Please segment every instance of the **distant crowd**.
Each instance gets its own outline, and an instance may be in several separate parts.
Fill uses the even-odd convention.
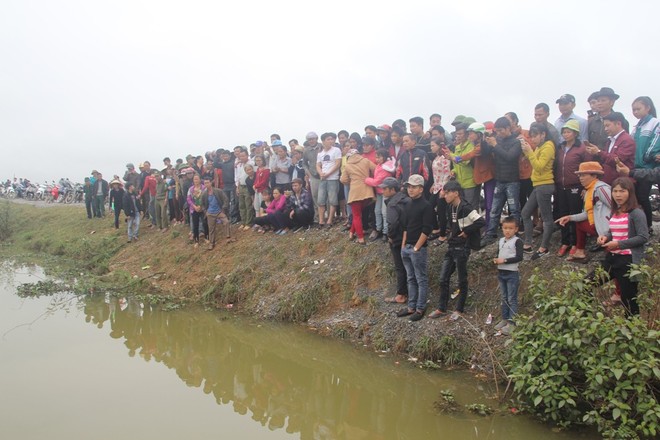
[[[129,242],[138,240],[141,221],[149,221],[148,227],[165,233],[171,225],[186,224],[191,244],[212,250],[220,241],[235,241],[237,230],[282,236],[319,229],[342,228],[355,243],[388,242],[397,276],[396,295],[385,300],[406,305],[398,314],[416,322],[426,314],[428,287],[427,245],[448,245],[440,272],[441,286],[440,303],[428,316],[434,319],[448,314],[449,282],[453,272],[458,271],[459,293],[452,319],[458,319],[463,312],[468,289],[467,264],[471,251],[499,242],[494,255],[502,296],[502,319],[495,327],[505,335],[514,330],[517,308],[518,266],[527,252],[533,261],[550,254],[551,234],[559,227],[561,239],[555,255],[574,262],[586,262],[591,251],[606,250],[602,266],[616,282],[617,293],[610,299],[613,304],[622,304],[630,315],[637,314],[637,283],[626,276],[631,264],[639,262],[652,230],[651,188],[660,181],[660,125],[652,99],[643,95],[632,102],[632,113],[639,121],[631,128],[623,114],[612,109],[620,96],[606,86],[588,97],[590,108],[586,119],[575,113],[576,98],[566,93],[555,100],[560,116],[550,123],[550,106],[540,102],[534,109],[534,124],[523,130],[514,111],[484,123],[460,114],[451,121],[451,130],[444,129],[441,114],[430,115],[428,130],[422,117],[395,120],[391,125],[367,125],[362,133],[308,132],[302,145],[294,138],[284,144],[277,133],[268,140],[179,159],[164,158],[162,167],[155,169],[149,161],[128,165],[122,179],[117,174],[108,183],[96,169],[85,181],[84,193],[88,218],[104,217],[106,205],[114,214],[114,228],[119,228],[122,211],[126,218]],[[596,237],[595,246],[587,249],[588,236]]]

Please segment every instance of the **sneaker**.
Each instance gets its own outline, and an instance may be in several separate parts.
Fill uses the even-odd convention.
[[[414,322],[418,321],[422,319],[424,315],[424,312],[422,311],[417,310],[410,316],[409,321]]]
[[[549,250],[547,249],[544,251],[542,251],[538,250],[532,254],[531,259],[531,260],[535,260],[540,259],[540,258],[549,254]]]
[[[397,312],[397,317],[403,317],[411,315],[414,313],[414,310],[412,310],[408,308],[404,308]]]
[[[456,321],[460,319],[462,317],[462,313],[457,311],[454,311],[450,317],[450,318],[452,321]]]
[[[293,232],[294,234],[299,232],[304,228],[301,226],[297,227],[293,230]]]
[[[494,329],[499,330],[508,325],[508,320],[502,320],[495,325]]]
[[[370,241],[374,241],[378,238],[379,234],[378,231],[374,230],[375,231],[372,231],[368,238],[369,238]]]

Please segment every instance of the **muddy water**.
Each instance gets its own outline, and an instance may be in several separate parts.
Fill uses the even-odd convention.
[[[322,338],[293,326],[257,323],[227,314],[188,309],[168,312],[135,301],[97,295],[78,299],[66,294],[24,300],[15,295],[16,285],[44,278],[38,269],[20,268],[3,272],[0,296],[0,439],[118,439],[122,438],[177,439],[185,438],[262,439],[296,438],[307,439],[577,439],[590,439],[596,436],[576,432],[558,433],[528,418],[501,413],[485,418],[466,413],[457,416],[437,415],[432,408],[440,390],[451,389],[460,403],[497,404],[486,397],[491,391],[467,374],[427,372],[387,355],[378,355],[364,348]]]

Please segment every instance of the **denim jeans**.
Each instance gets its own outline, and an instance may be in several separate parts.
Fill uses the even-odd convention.
[[[386,212],[385,210],[386,206],[384,202],[384,198],[382,194],[378,194],[376,200],[374,209],[376,225],[376,230],[386,235],[388,231],[388,227],[386,219]]]
[[[447,311],[447,307],[450,294],[449,289],[451,276],[457,269],[458,273],[459,296],[455,310],[462,313],[463,312],[468,292],[467,262],[471,252],[470,249],[465,247],[450,246],[445,254],[440,274],[440,298],[438,310]]]
[[[131,240],[138,238],[140,222],[140,213],[138,212],[132,217],[128,217],[127,223],[128,239]]]
[[[509,215],[520,221],[520,206],[519,202],[520,182],[501,182],[497,181],[495,187],[492,206],[490,217],[490,221],[485,235],[492,237],[496,237],[502,211],[505,203],[508,203]]]
[[[222,190],[227,197],[229,204],[229,216],[231,222],[237,222],[239,218],[239,213],[236,192],[235,187],[229,183],[225,183],[225,188]]]
[[[501,303],[501,312],[503,320],[513,320],[518,310],[518,290],[520,281],[518,271],[498,270],[498,279],[502,298]]]
[[[401,248],[401,255],[404,266],[406,270],[408,289],[408,308],[414,310],[425,311],[428,293],[428,279],[427,264],[428,254],[427,247],[423,247],[416,252],[414,252],[413,245],[407,244]]]

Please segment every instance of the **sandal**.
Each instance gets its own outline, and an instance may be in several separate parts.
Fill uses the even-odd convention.
[[[568,261],[586,264],[588,262],[588,258],[585,254],[585,256],[579,256],[571,255],[565,260]]]
[[[390,297],[386,297],[385,300],[386,303],[402,304],[406,304],[407,302],[407,297],[403,295],[397,294],[396,296]]]
[[[562,257],[564,256],[570,251],[571,247],[570,245],[562,245],[557,252],[557,256]]]

